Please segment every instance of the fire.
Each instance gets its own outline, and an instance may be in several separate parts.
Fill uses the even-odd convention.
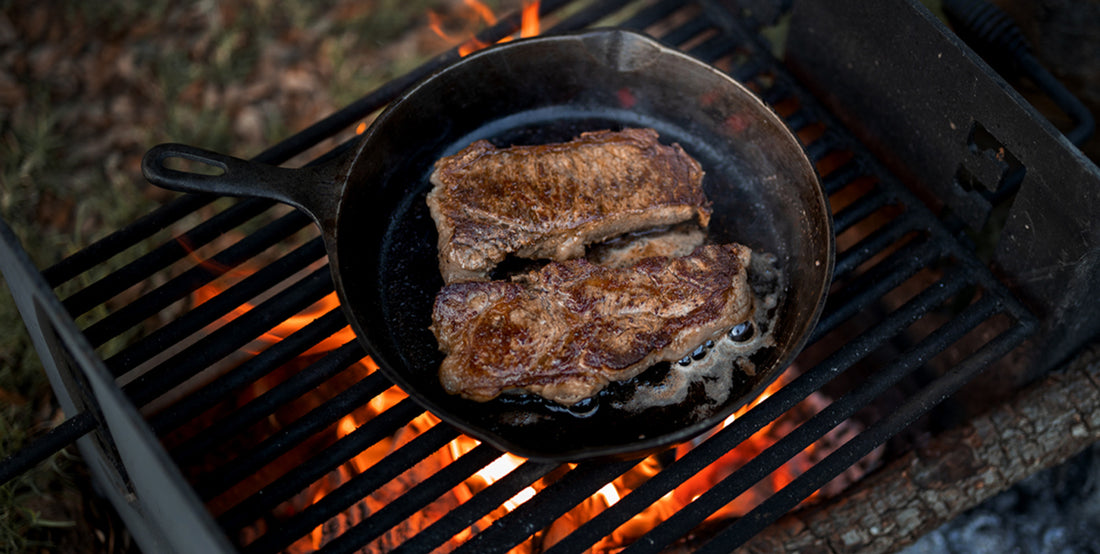
[[[472,31],[456,34],[447,30],[455,22],[434,11],[428,11],[428,25],[439,37],[452,44],[457,44],[458,54],[463,57],[490,45],[474,36]],[[467,28],[475,28],[482,25],[491,26],[497,24],[498,18],[487,5],[478,0],[464,0],[464,10],[456,18],[458,23]],[[521,21],[517,37],[524,38],[536,36],[540,33],[539,0],[524,0],[521,11]],[[503,43],[512,40],[515,36],[507,36],[496,42]]]
[[[301,312],[279,323],[275,327],[264,333],[246,349],[251,354],[257,354],[265,347],[280,341],[325,314],[340,307],[339,299],[334,291],[311,305]],[[325,339],[308,350],[303,355],[320,354],[334,349],[350,341],[355,339],[354,333],[349,326],[339,332]],[[219,280],[206,285],[193,293],[193,304],[197,306],[221,293],[229,286]],[[222,318],[221,323],[230,321],[250,311],[255,305],[247,302],[236,307],[228,314]],[[231,280],[236,272],[230,276]]]
[[[595,552],[615,551],[640,539],[645,533],[694,500],[826,406],[829,401],[818,392],[807,399],[643,510],[591,548]],[[479,441],[466,436],[460,436],[362,499],[354,508],[316,528],[289,547],[288,552],[312,552],[403,495],[407,491],[480,445]],[[646,457],[631,471],[610,482],[515,550],[527,552],[548,548],[593,517],[612,506],[657,473],[669,462],[669,455]],[[417,515],[374,540],[363,551],[389,551],[525,463],[525,459],[505,452],[450,492],[426,506]],[[414,438],[440,424],[439,418],[424,412],[395,434],[381,440],[352,457],[337,470],[273,512],[292,515],[316,503],[349,480],[371,469]],[[711,516],[710,520],[740,517],[787,484],[860,430],[842,425],[834,429],[835,436],[818,441]],[[528,502],[567,468],[562,468],[525,488],[455,537],[441,550],[450,551],[496,520]],[[408,398],[399,388],[391,387],[343,418],[334,427],[334,440],[346,437],[368,421]],[[252,343],[258,351],[275,343],[340,305],[334,292],[295,316],[283,321]],[[232,269],[220,266],[192,251],[193,260],[223,275],[195,292],[193,302],[203,303],[252,271],[250,267]],[[719,429],[730,424],[795,378],[798,370],[792,367],[771,384],[760,396],[728,417]],[[353,331],[348,326],[306,352],[317,356],[355,339]],[[676,447],[670,457],[680,459],[707,436]],[[357,366],[360,378],[378,369],[373,361],[366,357]],[[246,544],[264,533],[260,528],[244,529],[239,539]],[[247,303],[225,319],[230,320],[252,309]]]
[[[722,457],[622,525],[592,548],[593,552],[616,551],[632,543],[774,443],[827,404],[827,400],[812,396],[783,417],[763,428],[737,448]],[[530,552],[548,548],[596,515],[619,502],[622,498],[660,471],[665,463],[657,456],[649,456],[629,472],[602,487],[593,495],[513,551]],[[505,452],[447,495],[434,502],[413,519],[372,542],[363,551],[385,551],[398,545],[524,463],[523,458]],[[372,513],[384,507],[388,501],[397,499],[410,488],[477,447],[480,442],[461,435],[432,456],[363,500],[354,511]],[[727,519],[744,515],[764,499],[785,486],[838,445],[820,448],[816,443],[714,514],[709,519]],[[391,439],[382,442],[359,454],[341,468],[341,475],[353,476],[365,471],[415,436],[440,423],[434,416],[425,413]],[[451,550],[504,515],[527,502],[553,481],[547,477],[524,489],[492,512],[454,538],[441,551]],[[773,383],[756,399],[726,419],[723,426],[730,424],[753,407],[768,398],[797,375],[797,369],[792,368]],[[368,416],[377,415],[406,397],[395,387],[370,403]],[[290,551],[307,552],[323,546],[326,536],[320,528],[298,542]],[[338,434],[343,437],[359,426],[361,421],[349,415],[339,425]],[[342,521],[333,528],[325,527],[334,537],[355,522]],[[676,447],[674,458],[680,458],[692,449],[693,442]],[[311,490],[307,495],[319,499],[325,495]]]

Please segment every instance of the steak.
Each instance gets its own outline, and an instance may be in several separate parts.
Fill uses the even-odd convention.
[[[585,245],[625,233],[678,223],[695,218],[705,227],[712,211],[702,189],[703,169],[677,144],[662,146],[654,129],[585,132],[571,142],[498,148],[481,139],[456,154],[438,160],[430,179],[434,186],[426,200],[437,228],[440,270],[446,283],[487,279],[490,271],[508,255],[537,259],[564,260],[584,256]]]
[[[644,258],[653,257],[681,257],[689,254],[706,240],[706,231],[690,221],[671,228],[661,228],[626,234],[592,246],[584,257],[591,262],[610,267],[621,267],[630,265]]]
[[[701,344],[751,317],[754,304],[746,273],[751,252],[747,247],[734,244],[701,246],[685,258],[651,257],[624,268],[605,267],[580,259],[550,263],[536,271],[517,276],[510,281],[468,282],[446,285],[435,298],[432,329],[445,356],[438,373],[445,391],[478,401],[487,401],[506,391],[527,391],[567,406],[596,394],[610,382],[631,379],[657,362],[679,360]]]

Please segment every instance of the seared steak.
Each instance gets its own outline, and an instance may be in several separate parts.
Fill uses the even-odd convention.
[[[623,268],[599,266],[582,259],[550,263],[539,270],[516,277],[511,281],[469,282],[446,285],[435,299],[432,329],[445,355],[439,374],[443,387],[450,393],[485,402],[508,390],[526,390],[567,406],[596,394],[610,382],[630,379],[657,362],[679,360],[701,344],[751,317],[753,302],[746,275],[751,250],[738,244],[702,246],[683,258],[652,257]]]
[[[525,258],[546,258],[559,261],[583,256],[585,245],[629,232],[696,219],[705,227],[709,221],[710,207],[702,189],[703,170],[677,143],[667,147],[659,143],[654,129],[586,132],[570,142],[498,149],[485,140],[476,141],[455,155],[438,160],[430,179],[434,186],[426,199],[437,228],[440,269],[446,283],[486,279],[490,271],[510,253]]]
[[[626,234],[592,246],[584,258],[594,263],[611,267],[621,267],[633,264],[644,258],[653,257],[681,257],[689,254],[706,240],[706,231],[690,221],[671,228],[661,228]]]

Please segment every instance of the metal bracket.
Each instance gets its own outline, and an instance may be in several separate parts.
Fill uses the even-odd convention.
[[[802,81],[907,185],[946,208],[973,227],[982,229],[997,204],[1010,208],[1003,229],[983,229],[995,237],[994,269],[1043,321],[1038,369],[1051,368],[1100,332],[1100,312],[1093,307],[1100,296],[1100,175],[1100,170],[960,39],[915,0],[798,1],[794,7],[786,51],[789,64]]]

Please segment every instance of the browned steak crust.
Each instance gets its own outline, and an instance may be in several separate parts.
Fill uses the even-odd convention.
[[[659,143],[654,129],[586,132],[571,142],[499,149],[481,139],[456,154],[438,160],[430,179],[434,186],[426,199],[440,236],[438,242],[440,269],[446,283],[485,279],[494,266],[510,254],[528,258],[546,258],[558,261],[583,256],[585,245],[629,232],[696,219],[705,227],[709,221],[710,207],[702,188],[703,170],[677,143],[667,147]]]
[[[741,245],[705,245],[683,258],[652,257],[622,269],[599,266],[581,259],[553,263],[509,281],[469,282],[446,285],[437,296],[434,307],[432,330],[446,356],[440,367],[440,381],[448,392],[479,401],[491,400],[505,390],[526,390],[567,406],[594,395],[608,383],[632,378],[656,362],[679,360],[697,346],[751,317],[753,301],[746,274],[751,250]]]

